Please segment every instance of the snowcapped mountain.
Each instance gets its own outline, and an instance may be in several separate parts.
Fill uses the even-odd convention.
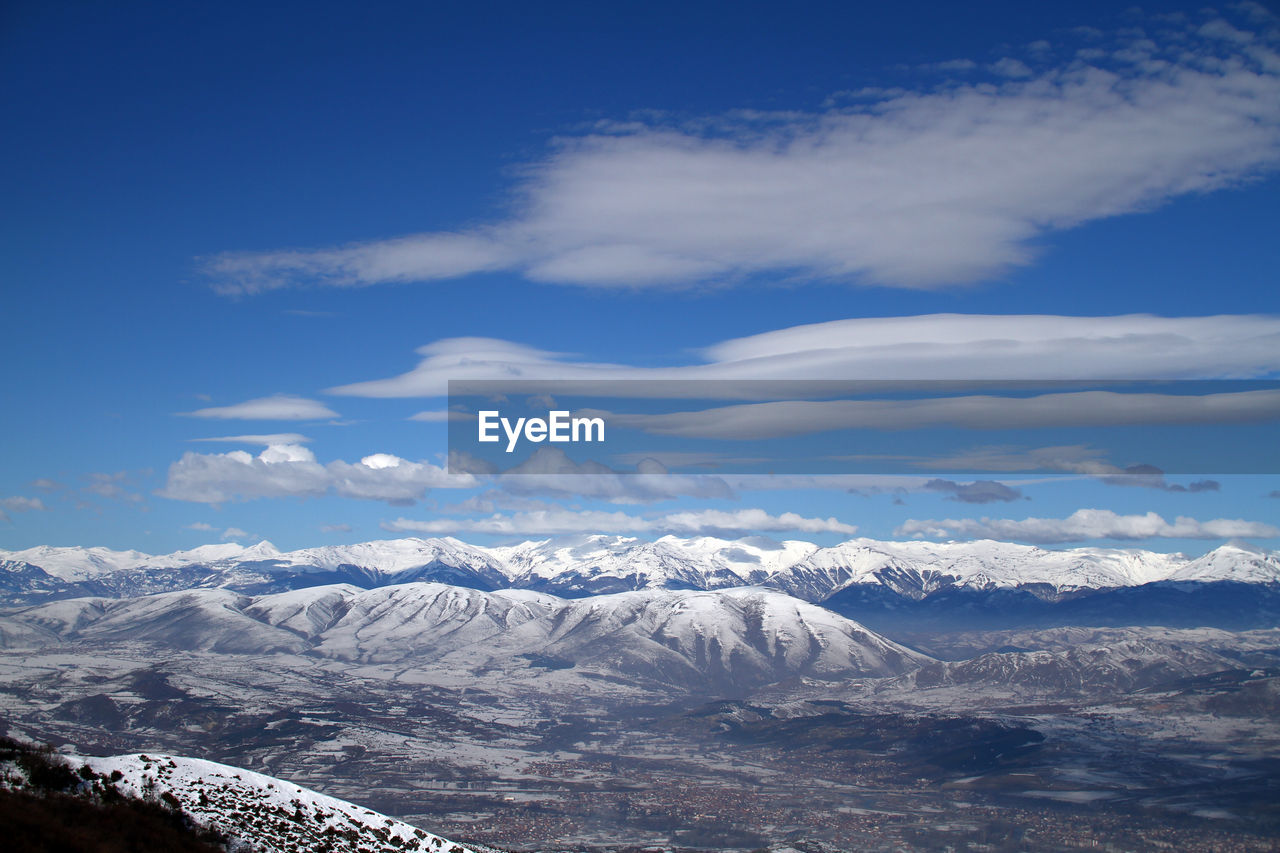
[[[1271,584],[1280,580],[1280,554],[1237,543],[1231,543],[1214,550],[1180,567],[1165,578],[1170,581],[1183,582],[1209,582],[1228,581],[1250,584]]]
[[[309,647],[307,641],[291,631],[258,620],[243,612],[253,599],[224,589],[198,589],[162,593],[126,599],[83,598],[57,601],[25,611],[12,621],[3,618],[6,633],[21,624],[60,638],[74,637],[109,642],[127,641],[156,642],[172,648],[232,653],[303,652]]]
[[[403,822],[338,799],[266,775],[205,760],[157,754],[137,754],[103,758],[94,757],[78,759],[123,795],[169,802],[200,824],[238,841],[258,853],[284,853],[301,850],[387,851],[396,850],[441,853],[474,853],[469,849]]]
[[[67,581],[80,581],[106,574],[140,567],[154,562],[156,558],[138,551],[115,551],[99,547],[82,548],[69,547],[39,546],[19,551],[2,552],[3,559],[39,567],[52,577]]]
[[[41,546],[15,552],[0,552],[0,559],[18,561],[37,566],[53,577],[72,582],[97,579],[104,575],[145,568],[167,568],[223,561],[247,561],[269,559],[280,553],[271,543],[264,541],[248,548],[234,543],[207,545],[166,555],[156,556],[133,550],[115,551],[101,547],[90,548]]]
[[[417,666],[429,661],[432,669],[466,672],[497,667],[525,670],[532,666],[583,670],[692,688],[770,683],[797,676],[864,677],[895,675],[931,660],[828,610],[765,588],[740,588],[713,592],[645,590],[568,600],[527,590],[488,592],[433,583],[412,583],[366,590],[346,584],[251,597],[221,589],[186,590],[130,599],[79,599],[53,602],[0,618],[0,635],[14,648],[72,644],[148,643],[172,649],[243,654],[306,653],[344,661]]]
[[[793,541],[778,543],[759,537],[730,541],[707,537],[684,539],[669,535],[651,542],[629,537],[595,535],[523,543],[489,550],[505,562],[515,586],[538,589],[563,595],[578,596],[642,589],[717,589],[758,583],[816,550],[816,544]]]
[[[939,590],[954,587],[983,590],[1029,588],[1046,597],[1084,589],[1104,589],[1138,585],[1163,580],[1189,564],[1182,554],[1164,554],[1134,549],[1081,548],[1052,551],[1019,544],[989,541],[941,543],[923,542],[883,542],[866,539],[857,539],[819,550],[802,560],[775,573],[765,583],[810,601],[824,601],[847,587],[862,584],[881,585],[904,597],[919,600]],[[1260,579],[1254,582],[1280,582],[1280,562],[1275,562],[1269,581]],[[1233,554],[1218,563],[1219,570],[1229,569]],[[1211,579],[1207,573],[1200,580]]]
[[[535,646],[545,633],[540,624],[551,619],[564,602],[551,596],[521,590],[488,592],[433,583],[414,583],[370,590],[350,590],[342,617],[311,636],[316,641],[315,652],[329,657],[370,662],[436,659],[457,651],[487,646],[503,635],[516,631],[529,623],[535,623],[520,636]],[[258,603],[251,613],[279,613],[277,601],[283,597],[291,598],[301,593],[286,593]]]
[[[917,602],[954,592],[1022,592],[1044,601],[1059,601],[1083,593],[1139,587],[1162,582],[1280,584],[1280,554],[1229,543],[1197,559],[1136,549],[1082,548],[1051,550],[1004,542],[886,542],[859,538],[827,548],[800,541],[777,542],[761,537],[731,540],[666,536],[653,541],[598,535],[557,538],[496,547],[473,546],[452,538],[409,538],[281,552],[266,541],[253,546],[212,545],[161,556],[99,548],[36,548],[0,553],[0,596],[12,606],[80,596],[127,597],[191,588],[223,588],[252,596],[344,582],[367,590],[421,580],[480,590],[527,589],[565,597],[582,597],[645,589],[712,590],[755,585],[770,587],[810,602],[828,602],[840,596]]]
[[[15,552],[0,552],[0,593],[12,604],[27,604],[49,599],[89,595],[127,597],[181,589],[219,587],[255,594],[344,582],[368,588],[419,580],[437,581],[488,590],[511,586],[504,564],[483,550],[451,538],[429,539],[406,538],[342,546],[327,546],[282,553],[267,541],[248,547],[237,545],[210,545],[166,555],[150,555],[135,551],[113,551],[103,548],[56,548],[44,546]]]
[[[881,677],[918,667],[928,659],[830,611],[769,590],[741,587],[717,592],[641,591],[576,600],[555,614],[543,653],[548,657],[586,663],[605,662],[622,672],[643,674],[660,681],[699,686],[700,682],[721,685],[770,683],[798,676],[831,677]]]
[[[469,545],[451,537],[429,539],[411,538],[378,541],[346,546],[328,546],[305,549],[276,555],[268,560],[276,567],[290,567],[303,572],[338,571],[348,566],[368,571],[372,575],[389,582],[400,583],[417,580],[431,580],[447,583],[455,583],[464,580],[475,580],[495,588],[507,585],[508,579],[504,563],[480,548]]]

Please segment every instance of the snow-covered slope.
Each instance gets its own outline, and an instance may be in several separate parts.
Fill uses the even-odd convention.
[[[1248,546],[1233,543],[1218,548],[1178,568],[1168,575],[1167,579],[1173,581],[1205,582],[1228,581],[1251,584],[1266,583],[1276,583],[1280,578],[1280,554]]]
[[[481,548],[471,546],[451,537],[429,539],[411,538],[378,541],[344,546],[327,546],[305,549],[276,555],[273,561],[276,566],[295,568],[304,571],[332,571],[348,566],[364,569],[395,583],[427,579],[449,582],[464,578],[473,578],[497,587],[506,585],[505,564]]]
[[[133,550],[117,551],[101,547],[65,547],[39,546],[20,551],[0,552],[0,559],[20,561],[39,567],[52,576],[68,581],[83,581],[122,571],[146,568],[166,568],[205,563],[270,559],[279,553],[271,543],[264,541],[248,548],[234,543],[207,545],[166,555],[156,556]]]
[[[877,677],[900,673],[923,664],[928,659],[826,609],[763,588],[738,588],[716,592],[641,591],[577,600],[560,610],[551,621],[543,654],[581,663],[608,662],[615,669],[667,681],[695,683],[700,678],[718,684],[769,683],[796,676],[835,677]]]
[[[184,591],[123,600],[81,599],[54,602],[0,618],[0,633],[15,649],[59,644],[148,643],[167,648],[249,654],[308,653],[339,660],[469,672],[479,668],[580,667],[633,681],[639,679],[688,687],[763,684],[798,676],[857,677],[896,675],[930,660],[834,613],[771,589],[742,587],[719,591],[646,590],[568,600],[527,590],[488,592],[433,583],[412,583],[366,591],[350,585],[318,587],[253,598],[220,589]]]
[[[921,542],[883,542],[866,539],[857,539],[819,550],[807,558],[774,573],[764,583],[810,601],[823,601],[846,587],[861,584],[880,584],[907,598],[920,599],[940,589],[954,587],[984,590],[1039,586],[1048,596],[1083,589],[1104,589],[1139,585],[1165,579],[1189,563],[1182,554],[1165,554],[1133,549],[1078,548],[1054,551],[1012,543],[989,541],[943,543]],[[1219,571],[1229,568],[1232,558],[1228,557],[1218,564]],[[1269,581],[1255,582],[1280,582],[1280,569],[1272,572]],[[1211,580],[1209,571],[1199,580]]]
[[[816,544],[793,541],[778,543],[759,537],[733,541],[707,537],[683,539],[670,535],[651,542],[629,537],[595,535],[527,542],[516,546],[490,549],[506,563],[515,586],[539,589],[563,595],[587,595],[643,589],[713,589],[754,584],[816,550]]]
[[[25,624],[61,637],[98,642],[157,642],[169,648],[234,653],[303,652],[310,646],[307,640],[287,629],[257,619],[244,611],[253,602],[250,598],[222,589],[199,589],[164,593],[128,599],[83,598],[58,601],[27,610],[18,616],[0,621],[10,631],[16,630],[13,626]]]
[[[97,547],[84,548],[68,547],[38,546],[20,551],[0,552],[0,558],[37,566],[53,577],[68,581],[79,581],[89,579],[103,574],[135,568],[154,562],[156,558],[138,551],[118,551]]]
[[[281,853],[322,850],[379,853],[386,851],[430,851],[434,853],[474,853],[469,849],[400,821],[267,775],[204,760],[157,754],[136,754],[104,758],[79,759],[127,796],[152,798],[173,803],[198,823],[245,843],[256,853]]]
[[[316,636],[316,652],[335,658],[376,662],[411,660],[430,661],[459,650],[489,643],[496,637],[533,622],[547,621],[565,604],[562,600],[546,595],[520,590],[489,592],[434,583],[414,583],[358,592],[347,597],[344,616]],[[531,632],[534,644],[542,631]]]

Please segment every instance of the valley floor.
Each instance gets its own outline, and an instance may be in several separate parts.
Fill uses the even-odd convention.
[[[584,850],[667,845],[686,849],[751,850],[790,842],[798,850],[987,850],[1154,849],[1275,850],[1280,842],[1280,668],[1267,650],[1280,645],[1266,632],[1240,641],[1239,668],[1127,691],[1054,684],[925,686],[899,678],[836,682],[797,679],[738,696],[698,695],[598,672],[540,666],[460,672],[435,670],[429,665],[356,665],[305,655],[243,655],[175,651],[141,643],[0,653],[0,711],[10,732],[103,755],[150,750],[207,758],[277,776],[408,821],[453,839],[521,850]],[[955,640],[985,645],[1028,638],[1009,635]]]

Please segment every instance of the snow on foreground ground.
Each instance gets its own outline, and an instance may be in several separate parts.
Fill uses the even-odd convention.
[[[385,851],[427,851],[431,853],[483,853],[484,848],[470,849],[381,814],[263,774],[200,759],[149,753],[106,757],[77,758],[114,785],[122,794],[164,801],[176,805],[196,822],[237,840],[244,846],[238,849],[260,853],[283,853],[293,851],[381,853]]]

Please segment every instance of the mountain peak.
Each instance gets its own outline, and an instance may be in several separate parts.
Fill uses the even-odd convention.
[[[244,549],[242,554],[248,556],[266,558],[278,556],[282,553],[270,541],[263,539],[255,545]]]

